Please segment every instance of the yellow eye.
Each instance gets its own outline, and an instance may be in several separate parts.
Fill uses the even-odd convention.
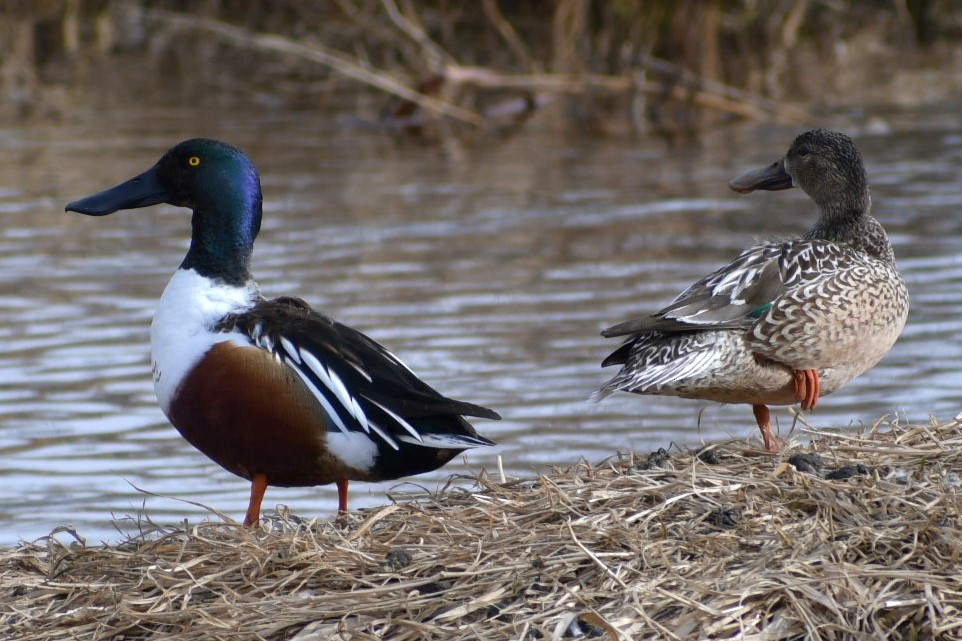
[[[201,161],[199,157],[195,156],[192,156],[188,158],[188,164],[192,167],[196,167],[200,165]]]

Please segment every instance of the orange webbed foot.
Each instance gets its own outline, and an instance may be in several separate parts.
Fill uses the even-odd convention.
[[[816,370],[810,369],[806,370],[794,370],[795,399],[800,402],[802,410],[807,411],[813,410],[817,404],[820,394],[820,379]]]

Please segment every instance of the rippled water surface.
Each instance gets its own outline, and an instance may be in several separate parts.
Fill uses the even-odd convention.
[[[223,138],[246,149],[261,169],[266,213],[254,256],[254,270],[266,295],[298,294],[331,315],[376,337],[443,393],[498,409],[504,421],[476,421],[478,430],[500,443],[411,482],[436,490],[451,473],[496,468],[499,455],[507,474],[530,476],[547,465],[567,465],[582,457],[596,461],[628,448],[647,450],[675,443],[685,447],[728,436],[758,437],[749,407],[620,394],[594,406],[585,398],[609,376],[598,364],[618,343],[600,338],[600,329],[666,304],[676,293],[760,237],[801,234],[813,220],[813,205],[798,191],[737,196],[725,184],[736,172],[772,161],[783,152],[799,128],[745,125],[708,133],[696,141],[672,145],[658,138],[612,139],[560,135],[535,123],[517,135],[471,144],[457,150],[396,140],[381,133],[343,126],[334,115],[218,112],[200,109],[134,110],[84,110],[53,123],[0,126],[0,545],[40,536],[69,523],[94,540],[118,540],[124,517],[142,511],[159,523],[202,518],[201,502],[239,519],[246,507],[248,486],[193,450],[166,421],[153,399],[147,336],[154,304],[182,257],[189,238],[189,213],[166,205],[94,219],[62,212],[65,202],[117,183],[147,168],[174,142],[197,135]],[[891,113],[886,133],[856,135],[869,169],[876,214],[890,231],[914,298],[911,318],[902,340],[877,368],[821,403],[809,420],[817,427],[860,426],[889,413],[908,421],[945,420],[958,413],[962,341],[962,119],[933,116]],[[264,507],[287,504],[300,515],[329,517],[336,503],[333,488],[269,489]],[[391,484],[353,486],[353,505],[384,503]],[[774,411],[784,436],[793,422],[786,407]]]

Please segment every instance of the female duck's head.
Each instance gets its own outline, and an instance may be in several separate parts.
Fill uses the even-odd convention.
[[[822,129],[817,129],[805,132],[796,137],[785,156],[763,168],[747,172],[731,180],[728,186],[740,193],[748,193],[757,190],[777,190],[799,187],[809,195],[818,206],[822,216],[859,217],[868,214],[871,202],[864,165],[859,150],[851,138],[839,132]]]
[[[182,266],[233,281],[246,279],[250,254],[261,224],[262,198],[258,172],[244,152],[230,144],[208,139],[190,139],[168,150],[157,163],[145,172],[115,187],[68,204],[66,210],[95,216],[106,215],[121,209],[133,209],[164,203],[193,209],[191,247]]]
[[[765,167],[747,172],[731,180],[728,185],[737,192],[748,193],[758,189],[775,190],[799,187],[811,197],[818,207],[819,217],[802,238],[809,240],[825,240],[846,244],[873,257],[893,264],[895,259],[891,243],[881,224],[870,214],[871,198],[862,157],[853,140],[844,133],[816,128],[796,137],[785,156]]]

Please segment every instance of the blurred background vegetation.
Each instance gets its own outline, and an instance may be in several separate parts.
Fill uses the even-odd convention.
[[[143,83],[131,92],[161,92],[167,102],[186,100],[227,107],[234,101],[257,101],[269,108],[321,108],[333,102],[349,108],[363,124],[419,132],[431,126],[496,132],[520,126],[534,114],[549,113],[552,125],[609,133],[657,129],[691,131],[721,121],[750,118],[803,123],[814,108],[937,101],[959,92],[962,77],[962,3],[957,0],[505,0],[205,0],[0,0],[0,119],[54,116],[70,109],[75,96],[111,82],[114,69],[135,65]]]

